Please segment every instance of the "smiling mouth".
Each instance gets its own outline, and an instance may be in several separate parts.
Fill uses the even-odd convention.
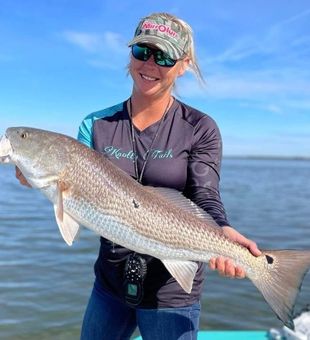
[[[159,78],[148,76],[140,73],[141,78],[148,81],[155,81],[159,80]]]

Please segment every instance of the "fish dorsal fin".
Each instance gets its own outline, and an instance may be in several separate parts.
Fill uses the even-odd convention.
[[[198,267],[197,263],[190,261],[171,260],[165,259],[167,260],[162,260],[162,261],[166,268],[169,272],[186,292],[189,294],[191,293],[194,278],[197,271]]]
[[[56,202],[54,205],[54,210],[57,223],[61,234],[66,243],[70,246],[72,245],[74,240],[78,237],[80,230],[80,225],[68,214],[64,211],[63,206],[63,198],[67,189],[61,182],[57,182],[57,195]]]
[[[169,188],[157,187],[144,187],[149,191],[163,197],[173,204],[186,211],[195,215],[200,218],[205,220],[208,224],[215,227],[219,227],[210,214],[205,211],[194,203],[194,202],[187,198],[180,192],[174,189]]]

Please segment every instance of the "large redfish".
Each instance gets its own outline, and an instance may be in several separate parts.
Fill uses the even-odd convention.
[[[57,133],[24,127],[8,128],[0,143],[0,161],[15,164],[33,187],[42,191],[53,204],[57,223],[64,239],[70,246],[78,234],[81,224],[111,241],[137,252],[151,255],[161,260],[167,269],[183,288],[186,292],[190,293],[197,268],[195,261],[209,262],[211,257],[223,256],[231,259],[246,270],[247,276],[259,290],[279,318],[289,327],[293,327],[292,312],[301,283],[310,265],[310,251],[286,250],[265,250],[260,257],[253,256],[246,248],[226,238],[221,229],[208,214],[180,194],[172,190],[144,187],[110,162],[105,156],[83,145],[74,139]]]

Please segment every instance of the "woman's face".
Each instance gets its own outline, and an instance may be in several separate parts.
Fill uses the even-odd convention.
[[[178,61],[173,67],[163,67],[158,65],[154,62],[154,58],[153,54],[147,61],[141,61],[134,58],[131,53],[131,57],[129,67],[129,71],[133,79],[134,83],[134,87],[133,91],[137,94],[145,96],[160,97],[171,92],[174,83],[177,77],[183,75],[186,69],[189,62],[188,58],[183,59]]]

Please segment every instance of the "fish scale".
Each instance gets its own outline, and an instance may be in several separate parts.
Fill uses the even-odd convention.
[[[134,251],[153,256],[161,260],[166,268],[186,292],[190,293],[197,268],[196,261],[208,262],[210,258],[220,256],[231,259],[246,270],[247,276],[262,294],[280,320],[289,327],[293,329],[292,313],[301,283],[310,266],[310,250],[265,250],[260,257],[253,256],[246,248],[232,241],[223,234],[222,230],[208,214],[180,194],[168,189],[144,187],[114,165],[103,155],[88,148],[72,138],[58,133],[25,127],[8,128],[5,134],[0,140],[0,162],[14,164],[20,169],[29,183],[47,196],[54,206],[56,221],[64,240],[71,246],[82,225],[111,241]]]
[[[152,255],[158,258],[162,258],[162,254],[166,257],[168,251],[170,258],[185,259],[207,262],[214,256],[228,256],[247,268],[253,266],[253,261],[262,262],[250,254],[245,248],[228,240],[219,229],[207,227],[204,220],[188,213],[170,203],[163,197],[157,197],[156,193],[149,193],[141,192],[141,186],[135,181],[131,180],[130,186],[126,183],[127,190],[120,193],[122,186],[118,184],[123,181],[122,171],[117,168],[113,169],[113,163],[109,164],[114,171],[109,168],[102,166],[100,154],[97,170],[94,176],[92,172],[95,163],[92,159],[87,162],[77,158],[72,163],[72,167],[64,174],[63,179],[71,183],[78,183],[80,188],[83,188],[83,193],[79,192],[87,201],[92,201],[96,208],[91,219],[92,225],[96,225],[96,233],[107,235],[118,243],[126,240],[126,247],[142,253],[145,248],[160,249],[160,254],[152,250]],[[89,206],[68,208],[73,214],[77,211],[89,211]],[[124,225],[126,229],[132,231],[127,233],[125,238],[123,229],[118,230],[117,224]],[[106,216],[113,216],[116,222],[111,218],[106,222]],[[110,190],[106,190],[106,181],[110,184]],[[162,244],[162,247],[153,245],[152,240],[156,243]],[[135,209],[134,200],[139,203],[139,207]],[[101,195],[107,197],[105,200],[100,199]],[[191,251],[182,251],[182,249],[191,249]],[[152,210],[156,206],[156,214]],[[90,177],[84,175],[92,173]],[[148,248],[143,244],[148,243]],[[184,258],[185,253],[188,257]]]

